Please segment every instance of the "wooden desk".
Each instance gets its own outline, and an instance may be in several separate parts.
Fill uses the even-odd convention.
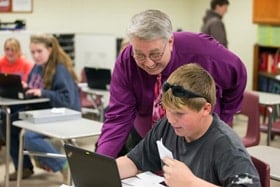
[[[17,187],[20,187],[21,183],[22,172],[23,162],[23,157],[24,151],[23,153],[24,134],[26,130],[32,131],[53,138],[61,139],[65,142],[70,139],[72,139],[92,136],[99,135],[101,132],[102,123],[100,122],[95,121],[83,118],[80,118],[80,119],[61,121],[47,123],[37,124],[27,121],[22,120],[20,121],[14,121],[13,125],[23,129],[21,130],[20,136],[19,153],[18,166]],[[46,156],[55,157],[58,155],[54,155],[50,154],[51,155],[44,155]]]
[[[11,112],[10,107],[14,105],[20,105],[36,103],[40,103],[49,102],[49,99],[47,98],[38,98],[22,100],[16,99],[12,99],[0,97],[0,105],[2,109],[6,116],[6,153],[5,172],[5,187],[9,187],[9,170],[10,146],[10,116]]]
[[[268,109],[269,113],[269,115],[268,119],[269,119],[268,123],[267,142],[268,147],[270,144],[271,139],[271,135],[273,119],[273,109],[276,107],[272,107],[280,104],[280,94],[277,94],[265,92],[254,91],[255,93],[259,95],[259,104],[264,106]]]
[[[269,164],[270,166],[270,173],[271,179],[273,179],[279,181],[280,181],[280,161],[279,163],[280,155],[280,149],[268,146],[258,145],[259,146],[248,147],[247,150],[249,153],[251,155]]]
[[[108,107],[109,101],[109,99],[110,95],[109,90],[92,89],[88,87],[86,83],[80,83],[79,86],[83,92],[84,92],[89,95],[92,101],[93,105],[93,107],[97,109],[100,116],[100,121],[103,122],[104,120],[104,110],[107,105]],[[96,97],[101,97],[101,102],[102,102],[100,106],[98,106],[95,102]]]

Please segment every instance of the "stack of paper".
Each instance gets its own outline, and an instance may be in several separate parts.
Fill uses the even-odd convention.
[[[81,117],[81,113],[82,112],[73,110],[66,108],[51,108],[53,109],[48,109],[34,110],[19,112],[19,117],[20,119],[29,121],[33,123],[46,123],[56,121],[62,121],[69,120],[80,119]]]

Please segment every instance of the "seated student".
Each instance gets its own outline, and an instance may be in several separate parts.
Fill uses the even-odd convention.
[[[80,102],[78,88],[77,84],[78,80],[77,76],[74,71],[71,59],[63,50],[54,36],[47,34],[40,34],[36,35],[32,35],[30,41],[30,48],[32,56],[35,62],[35,65],[29,74],[28,81],[23,85],[29,87],[27,94],[31,94],[40,97],[46,97],[50,99],[49,107],[65,107],[76,110],[80,110]],[[45,136],[33,132],[27,131],[24,137],[24,148],[28,150],[38,152],[59,153],[52,144],[45,140]],[[61,171],[65,183],[67,179],[67,162],[65,158],[58,158],[36,157],[36,159],[41,167],[52,172]],[[18,163],[19,133],[20,129],[12,125],[11,130],[11,151],[10,151],[15,168],[17,170]],[[33,166],[29,157],[25,154],[23,164],[23,178],[29,178],[33,173]],[[10,180],[16,180],[17,176],[17,171],[10,175]],[[31,106],[29,104],[26,108],[33,109],[38,106]],[[17,112],[13,115],[16,116]]]
[[[9,38],[5,40],[4,45],[4,54],[0,59],[0,73],[4,73],[17,74],[21,76],[23,81],[27,81],[27,79],[28,75],[32,68],[34,64],[30,61],[27,60],[23,55],[21,49],[20,42],[15,38]]]
[[[21,50],[21,46],[19,40],[15,39],[17,38],[7,38],[4,43],[4,54],[0,59],[0,73],[4,73],[15,74],[20,75],[23,81],[26,81],[29,73],[31,70],[34,64],[30,61],[27,60],[23,55]],[[2,146],[3,144],[4,146],[3,134],[1,130],[0,131],[0,151]],[[1,113],[1,108],[0,111]]]
[[[212,186],[260,186],[260,182],[258,173],[251,160],[238,135],[216,115],[213,111],[216,100],[215,93],[215,82],[209,73],[197,64],[191,63],[180,67],[172,73],[163,86],[162,104],[166,111],[166,116],[154,126],[140,143],[126,155],[117,159],[117,163],[121,178],[124,178],[136,175],[140,171],[148,171],[157,172],[162,170],[165,181],[168,187],[186,186],[190,187],[195,186],[199,187]],[[164,157],[161,161],[156,142],[158,140],[162,140],[163,144],[172,152],[174,159]]]

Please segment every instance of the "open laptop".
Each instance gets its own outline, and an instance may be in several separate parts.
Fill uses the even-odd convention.
[[[102,155],[80,148],[67,144],[65,144],[64,147],[71,173],[74,184],[75,187],[91,187],[89,186],[96,187],[122,187],[121,181],[115,159],[107,156]]]
[[[26,94],[21,82],[21,75],[11,74],[0,73],[0,95],[1,97],[17,99],[30,99],[35,97],[29,94],[28,95]]]
[[[84,67],[84,69],[87,81],[88,87],[93,89],[97,89],[108,90],[109,84],[110,86],[111,76],[111,70],[109,69],[102,68],[88,67]]]

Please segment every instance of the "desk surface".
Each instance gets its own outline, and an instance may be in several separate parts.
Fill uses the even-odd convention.
[[[254,91],[253,92],[259,95],[259,103],[265,105],[275,105],[280,104],[280,94],[270,93],[266,92]]]
[[[80,118],[80,119],[61,121],[47,123],[37,124],[23,120],[14,122],[13,125],[24,129],[39,133],[47,136],[56,138],[61,139],[69,139],[83,137],[98,135],[100,134],[102,126],[101,122],[91,120],[83,118]]]
[[[49,100],[49,98],[38,98],[21,100],[19,99],[12,99],[8,98],[0,97],[0,105],[3,109],[3,110],[6,114],[8,117],[10,114],[10,112],[9,107],[15,105],[20,105],[36,103],[41,103],[48,102]],[[10,139],[10,127],[9,122],[10,124],[10,119],[8,120],[6,120],[6,141],[6,162],[5,181],[5,186],[8,187],[9,187],[9,176],[8,178],[9,170],[9,163]]]
[[[254,93],[258,95],[259,97],[259,104],[264,106],[269,108],[267,108],[270,114],[269,115],[268,127],[267,136],[267,145],[271,145],[270,144],[271,139],[270,139],[272,131],[273,113],[274,107],[272,107],[280,104],[280,94],[271,93],[258,91],[251,91]]]
[[[279,163],[280,155],[280,149],[278,148],[268,146],[258,145],[259,146],[248,147],[247,149],[250,155],[251,155],[269,164],[270,166],[270,174],[272,179],[280,181],[280,161]]]
[[[107,96],[105,95],[109,94],[109,90],[95,89],[89,88],[87,84],[88,83],[79,83],[79,87],[80,87],[82,91],[87,93],[94,94],[102,96]]]
[[[40,98],[26,99],[22,100],[18,99],[12,99],[8,98],[0,97],[0,105],[3,106],[19,105],[26,104],[39,103],[43,102],[47,102],[51,99],[47,98]]]

